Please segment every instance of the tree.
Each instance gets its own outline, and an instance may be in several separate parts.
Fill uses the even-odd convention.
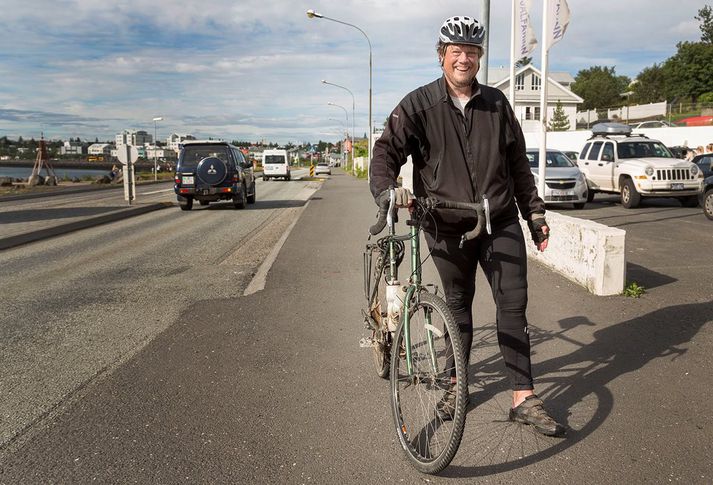
[[[562,104],[560,100],[558,100],[552,117],[548,125],[548,131],[566,131],[570,129],[570,125],[569,120],[563,108]]]
[[[528,57],[526,56],[521,58],[515,63],[515,68],[517,69],[532,63],[532,57]]]
[[[638,75],[635,82],[632,87],[633,94],[632,99],[637,103],[651,103],[664,101],[668,98],[667,93],[667,84],[666,73],[662,65],[654,64],[653,66],[645,68]]]
[[[693,17],[701,22],[700,29],[702,34],[701,37],[701,41],[709,44],[713,44],[713,9],[708,5],[698,10],[698,16]]]
[[[682,42],[677,44],[677,53],[666,61],[662,67],[665,71],[667,91],[667,97],[671,98],[675,96],[683,98],[690,98],[695,103],[698,97],[702,94],[713,91],[713,78],[710,74],[710,67],[713,63],[713,43],[695,42]]]
[[[572,91],[584,99],[583,109],[593,109],[620,106],[623,104],[620,94],[625,92],[631,80],[625,76],[616,76],[614,67],[594,66],[588,69],[579,71],[571,87]]]

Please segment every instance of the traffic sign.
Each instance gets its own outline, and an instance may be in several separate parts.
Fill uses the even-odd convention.
[[[128,145],[119,145],[117,148],[117,157],[122,164],[126,166],[129,162],[133,165],[139,157],[138,149],[134,146]]]

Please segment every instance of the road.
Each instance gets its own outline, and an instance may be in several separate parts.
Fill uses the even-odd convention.
[[[707,411],[713,378],[713,291],[703,247],[710,247],[712,227],[699,211],[663,204],[627,211],[600,198],[586,210],[566,212],[625,227],[630,271],[648,291],[641,298],[597,297],[537,264],[530,264],[529,317],[537,389],[556,417],[570,427],[566,439],[547,438],[506,420],[509,393],[497,347],[493,304],[481,273],[475,305],[477,330],[470,371],[471,404],[463,443],[454,461],[441,477],[423,477],[405,463],[391,427],[387,383],[374,375],[368,352],[357,345],[364,332],[359,314],[362,301],[361,258],[365,228],[373,222],[374,208],[363,182],[338,173],[320,187],[306,207],[300,201],[313,189],[304,182],[269,182],[258,185],[258,204],[243,211],[213,206],[188,212],[168,209],[0,253],[0,264],[12,278],[0,284],[9,311],[2,311],[1,393],[11,399],[0,404],[4,445],[0,449],[0,483],[131,483],[418,483],[422,482],[503,483],[710,483],[713,431]],[[298,220],[268,274],[264,290],[242,296],[253,274],[301,209]],[[433,268],[427,265],[425,278],[433,282]]]

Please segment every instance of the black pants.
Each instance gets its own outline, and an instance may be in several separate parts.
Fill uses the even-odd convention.
[[[505,361],[508,376],[513,390],[533,390],[530,355],[530,342],[527,327],[526,313],[527,301],[527,259],[524,237],[518,221],[493,227],[493,235],[485,234],[475,240],[465,242],[463,248],[459,248],[460,237],[438,236],[437,241],[433,234],[424,233],[442,282],[448,304],[460,329],[467,363],[469,358],[473,337],[472,305],[475,293],[475,282],[476,270],[479,262],[490,285],[496,306],[497,337],[501,353]]]

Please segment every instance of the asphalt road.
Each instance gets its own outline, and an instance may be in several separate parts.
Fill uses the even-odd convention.
[[[363,182],[337,173],[311,198],[270,270],[264,291],[241,297],[254,271],[302,206],[300,196],[283,192],[308,190],[303,182],[259,184],[258,205],[241,212],[215,207],[185,213],[171,209],[0,253],[0,263],[14,279],[0,284],[10,306],[1,318],[0,392],[11,400],[0,404],[4,445],[0,449],[0,483],[177,483],[418,483],[422,482],[505,483],[711,483],[713,428],[707,409],[713,380],[713,290],[704,248],[710,247],[713,226],[697,210],[665,205],[628,211],[599,200],[578,214],[626,228],[629,271],[648,290],[641,298],[597,297],[537,264],[530,264],[529,316],[537,390],[555,416],[569,427],[566,439],[547,438],[506,420],[510,394],[497,348],[494,309],[482,274],[475,304],[477,329],[470,370],[471,405],[463,443],[452,465],[439,478],[420,475],[405,462],[391,426],[387,383],[374,375],[368,351],[357,346],[364,333],[359,312],[362,302],[361,250],[375,210]],[[270,211],[283,222],[274,226],[251,218]],[[433,268],[427,266],[426,279],[433,281]],[[245,254],[255,255],[251,263],[243,265]]]

